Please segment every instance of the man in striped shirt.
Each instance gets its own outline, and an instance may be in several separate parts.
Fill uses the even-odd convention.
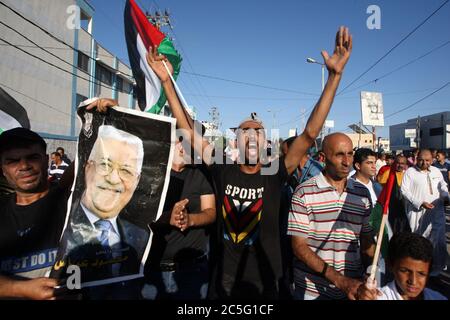
[[[364,273],[363,260],[368,264],[369,258],[373,255],[375,246],[369,221],[371,207],[370,194],[365,187],[354,179],[346,180],[353,163],[353,148],[351,140],[345,135],[341,133],[335,133],[326,137],[323,142],[323,150],[326,164],[324,172],[300,185],[293,196],[288,225],[288,234],[292,236],[292,245],[295,256],[294,263],[295,299],[303,300],[324,299],[349,299],[354,300],[358,288],[361,284]]]
[[[55,182],[59,181],[62,176],[64,172],[68,167],[69,165],[61,159],[61,155],[57,152],[52,152],[51,157],[52,162],[49,171],[49,180],[53,182]]]

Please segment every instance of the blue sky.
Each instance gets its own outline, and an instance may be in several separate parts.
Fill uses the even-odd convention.
[[[331,53],[333,49],[335,33],[340,24],[349,26],[354,39],[353,51],[340,86],[341,90],[375,62],[446,0],[401,0],[379,1],[374,0],[316,1],[290,0],[271,1],[245,0],[210,1],[204,0],[137,0],[138,4],[151,11],[169,9],[174,30],[164,29],[174,40],[174,44],[184,58],[182,71],[202,74],[244,82],[308,93],[319,94],[321,89],[321,71],[319,65],[305,63],[307,56],[322,60],[320,51],[324,49]],[[385,116],[410,105],[450,81],[450,43],[440,49],[383,79],[353,91],[357,87],[383,75],[443,44],[450,40],[450,2],[381,62],[335,100],[329,118],[335,120],[335,131],[346,131],[348,125],[360,121],[359,90],[383,92]],[[275,110],[275,125],[281,129],[281,136],[286,136],[289,128],[302,128],[301,109],[310,110],[316,101],[318,96],[260,88],[194,76],[182,72],[178,82],[189,104],[196,107],[200,119],[208,121],[211,105],[219,108],[223,129],[235,126],[252,112],[257,112],[264,120],[268,129],[274,124],[273,112],[267,110]],[[90,0],[96,10],[94,18],[94,36],[105,47],[126,61],[127,54],[123,29],[123,10],[126,0]],[[424,101],[409,109],[385,120],[385,128],[377,128],[377,133],[388,138],[388,125],[396,124],[418,116],[450,110],[450,85]],[[369,5],[378,5],[381,10],[381,30],[368,30],[366,23],[369,16],[366,12]]]

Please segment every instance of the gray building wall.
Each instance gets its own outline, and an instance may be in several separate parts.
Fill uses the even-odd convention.
[[[438,149],[450,149],[450,112],[443,112],[420,117],[420,123],[421,137],[420,146],[422,147]],[[405,138],[405,129],[417,129],[417,118],[409,119],[407,122],[390,126],[389,129],[391,148],[393,150],[406,150],[411,149],[410,143],[410,139]]]
[[[27,111],[32,130],[37,132],[47,140],[49,153],[61,146],[65,148],[69,158],[73,159],[76,151],[76,141],[80,126],[76,113],[76,107],[81,97],[99,96],[109,98],[117,98],[122,107],[136,108],[137,104],[129,90],[134,80],[122,75],[125,93],[92,84],[98,64],[103,64],[112,74],[112,86],[116,85],[119,70],[122,74],[132,75],[130,68],[96,42],[86,30],[69,28],[67,22],[72,13],[66,11],[72,5],[77,5],[95,21],[94,8],[84,0],[21,0],[1,0],[9,6],[51,34],[81,51],[89,57],[87,74],[72,65],[78,66],[78,52],[59,42],[8,9],[2,6],[0,10],[0,21],[14,29],[17,33],[0,24],[0,37],[43,60],[39,60],[0,40],[0,86],[18,101]],[[50,55],[18,34],[22,34],[57,57]],[[96,23],[92,23],[94,30]]]

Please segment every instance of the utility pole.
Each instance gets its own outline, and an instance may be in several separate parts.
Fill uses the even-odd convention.
[[[421,127],[420,120],[420,116],[419,114],[417,118],[416,131],[417,147],[419,150],[421,146]]]
[[[376,148],[376,127],[374,126],[372,126],[373,142],[372,140],[373,144],[373,149],[375,152]]]
[[[358,145],[358,149],[359,149],[361,145],[361,141],[362,127],[362,121],[360,121],[359,124],[359,131],[358,129],[359,133]]]
[[[166,8],[163,15],[157,10],[152,14],[153,13],[147,11],[146,14],[147,19],[159,30],[164,26],[169,26],[172,31],[173,27],[170,20],[170,14],[169,12]]]
[[[445,136],[446,138],[446,125],[444,117],[444,113],[442,113],[441,116],[442,132],[442,142],[441,149],[444,150],[446,149]]]
[[[275,129],[276,129],[276,113],[280,112],[281,111],[283,110],[281,109],[270,109],[268,110],[267,111],[267,112],[272,113],[272,117],[273,121],[272,126],[272,130]]]
[[[214,134],[216,134],[218,132],[220,125],[221,127],[220,117],[220,113],[217,107],[212,107],[210,112],[209,113],[209,114],[211,118],[211,125],[213,133]]]

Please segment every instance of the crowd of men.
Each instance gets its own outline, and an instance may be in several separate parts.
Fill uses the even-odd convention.
[[[341,27],[337,33],[334,54],[322,53],[329,75],[323,92],[312,113],[302,134],[286,140],[279,156],[271,154],[272,163],[263,163],[266,141],[263,122],[254,112],[238,124],[234,145],[240,152],[226,152],[234,158],[224,162],[214,161],[217,157],[181,104],[163,61],[170,68],[170,62],[151,47],[146,61],[160,79],[178,127],[188,133],[188,138],[180,139],[176,144],[163,216],[149,224],[154,234],[143,278],[111,286],[107,285],[80,291],[75,294],[59,289],[57,280],[46,277],[48,269],[11,275],[6,258],[26,252],[52,250],[58,247],[66,215],[66,206],[74,176],[72,164],[59,175],[64,159],[53,152],[51,174],[58,183],[50,183],[48,177],[48,159],[45,142],[37,133],[19,127],[0,134],[0,157],[2,172],[13,193],[0,197],[0,298],[51,299],[73,297],[85,299],[119,298],[124,299],[294,299],[298,300],[361,299],[411,300],[420,299],[446,299],[443,295],[426,287],[428,278],[439,274],[445,267],[447,255],[445,235],[445,207],[449,200],[448,186],[449,168],[444,152],[437,152],[434,165],[432,150],[420,149],[415,156],[396,155],[391,164],[371,150],[362,148],[355,151],[351,141],[344,133],[326,135],[317,159],[308,154],[321,130],[329,111],[352,48],[352,38],[347,28]],[[373,262],[378,231],[372,217],[378,197],[389,176],[395,176],[398,191],[397,198],[403,205],[403,209],[391,210],[388,227],[389,249],[385,261],[387,267],[376,284],[365,282],[366,270]],[[102,112],[117,102],[100,98],[87,107]],[[202,158],[202,165],[193,165],[186,148],[193,148]],[[111,228],[105,229],[99,226],[99,242],[107,244]],[[112,166],[103,176],[115,175],[115,179],[124,179]],[[264,174],[266,167],[274,162],[278,163],[274,174]]]

